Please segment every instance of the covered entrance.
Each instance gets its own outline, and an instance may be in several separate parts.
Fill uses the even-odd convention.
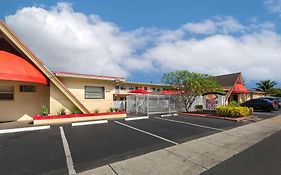
[[[9,52],[0,49],[0,122],[6,121],[25,120],[31,119],[32,116],[41,113],[41,109],[43,105],[49,106],[50,94],[50,90],[48,80],[37,68],[25,59]]]

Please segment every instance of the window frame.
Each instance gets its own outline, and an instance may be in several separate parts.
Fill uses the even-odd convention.
[[[1,98],[0,96],[0,101],[14,101],[15,97],[15,92],[14,94],[15,90],[15,87],[13,86],[0,86],[0,94],[12,94],[12,98]],[[9,87],[13,90],[9,91],[1,91],[1,87]]]
[[[34,85],[20,85],[19,90],[20,92],[27,93],[35,93],[36,91],[36,86]],[[30,89],[27,88],[32,87],[31,89],[31,91],[27,91],[25,90],[30,90]],[[25,89],[26,88],[28,89]]]
[[[103,86],[84,86],[84,98],[87,99],[105,99],[105,87]],[[89,97],[87,97],[87,94],[91,93],[94,94],[99,92],[87,92],[86,89],[88,88],[102,88],[103,89],[103,93],[101,94],[103,94],[101,98]]]

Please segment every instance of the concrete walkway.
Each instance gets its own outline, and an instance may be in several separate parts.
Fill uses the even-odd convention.
[[[33,127],[34,125],[33,126],[32,121],[15,121],[11,122],[6,122],[0,123],[0,130],[5,129],[12,129],[16,128],[29,127]]]
[[[253,123],[205,137],[174,146],[147,154],[114,163],[91,170],[80,173],[80,175],[133,175],[141,175],[145,174],[150,175],[192,175],[199,174],[230,158],[280,130],[281,130],[281,116],[277,116],[269,119]]]

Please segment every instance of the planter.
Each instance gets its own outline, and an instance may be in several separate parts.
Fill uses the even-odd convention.
[[[94,120],[106,119],[121,118],[125,118],[126,116],[126,112],[103,112],[105,113],[100,113],[82,114],[76,114],[58,115],[53,115],[45,116],[39,115],[33,116],[33,121],[34,125],[56,124],[63,123],[67,123],[78,122]]]

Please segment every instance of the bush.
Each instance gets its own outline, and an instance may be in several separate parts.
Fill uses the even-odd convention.
[[[109,110],[110,112],[114,112],[114,108],[112,107],[110,107]]]
[[[240,107],[240,103],[236,101],[232,101],[226,106],[236,107]]]
[[[43,105],[41,108],[41,113],[43,116],[47,116],[49,114],[49,110],[48,106]]]
[[[60,108],[60,109],[57,113],[57,115],[65,115],[66,114],[66,110],[64,108]]]
[[[99,109],[95,109],[94,111],[95,113],[99,113]]]
[[[114,111],[117,112],[120,110],[116,107],[115,109],[114,107]]]
[[[198,111],[202,111],[203,109],[203,105],[195,105],[194,108]]]
[[[228,117],[236,118],[241,117],[250,116],[253,111],[253,109],[251,108],[245,107],[241,107],[225,106],[220,106],[216,107],[216,113],[221,116]]]
[[[73,107],[71,110],[71,113],[74,114],[80,114],[81,112],[77,107]]]

